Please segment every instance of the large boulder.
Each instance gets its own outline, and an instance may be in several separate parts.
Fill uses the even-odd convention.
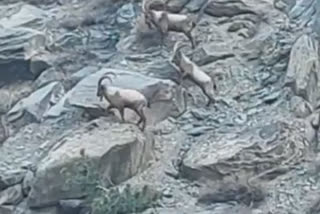
[[[291,87],[295,94],[295,95],[300,96],[306,100],[314,107],[319,99],[320,98],[319,65],[318,42],[313,38],[305,34],[299,37],[293,46],[290,55],[290,59],[287,70],[285,82],[287,86]]]
[[[100,102],[100,101],[96,95],[97,83],[100,77],[107,72],[113,72],[118,75],[113,80],[112,86],[115,86],[124,88],[135,89],[143,93],[149,101],[155,94],[157,92],[161,93],[165,91],[171,92],[175,95],[175,85],[172,81],[159,79],[150,77],[134,72],[124,70],[110,69],[102,69],[88,76],[83,79],[59,101],[59,103],[51,108],[45,115],[47,117],[57,117],[68,110],[70,106],[86,109],[89,113],[93,114],[99,110],[99,105],[106,108],[108,105],[107,101]],[[173,102],[158,102],[151,106],[151,109],[146,109],[147,123],[149,124],[153,124],[164,119],[171,114]],[[137,117],[133,111],[128,109],[125,113],[125,120],[135,120]]]
[[[27,123],[34,122],[38,122],[42,121],[42,117],[45,112],[50,108],[50,106],[55,104],[60,98],[64,93],[64,89],[61,83],[57,82],[53,82],[41,88],[34,92],[29,96],[19,101],[8,113],[8,119],[10,122],[14,122],[18,120],[17,124],[23,125]]]
[[[144,136],[137,127],[130,124],[120,124],[108,123],[105,119],[100,119],[72,134],[73,135],[63,139],[50,151],[47,157],[42,160],[38,167],[28,200],[29,207],[42,207],[48,205],[55,205],[61,200],[73,198],[78,198],[89,193],[84,187],[90,185],[85,182],[92,182],[96,179],[100,178],[104,185],[109,186],[113,184],[118,184],[130,178],[135,175],[140,171],[145,169],[153,158],[153,143]],[[77,181],[83,177],[80,164],[87,164],[90,175],[96,175],[88,181],[84,179],[81,183]]]
[[[270,123],[258,128],[253,129],[248,133],[246,132],[235,137],[232,137],[227,135],[218,141],[215,141],[199,146],[199,144],[194,144],[185,157],[181,169],[181,175],[186,178],[193,180],[208,180],[215,181],[224,179],[227,176],[234,173],[239,176],[243,173],[248,174],[249,178],[254,177],[269,181],[279,175],[287,172],[294,164],[299,163],[306,158],[310,146],[306,138],[306,134],[303,128],[305,124],[303,120],[296,120],[291,123],[284,121],[279,121]]]
[[[17,184],[17,185],[10,187],[0,192],[0,205],[16,205],[20,203],[23,199],[22,189],[21,184]]]
[[[243,2],[244,1],[238,0],[216,0],[214,1],[210,1],[205,10],[206,13],[212,16],[218,17],[225,16],[230,17],[243,14],[255,14],[254,10],[252,9]]]
[[[48,16],[48,11],[45,11],[41,9],[31,5],[18,3],[19,4],[11,4],[3,6],[0,7],[0,11],[2,11],[5,15],[9,11],[14,11],[14,12],[1,17],[0,19],[0,23],[2,27],[6,28],[25,27],[30,27],[34,29],[40,29],[43,25]]]
[[[0,190],[7,188],[16,184],[22,183],[23,179],[26,174],[26,170],[22,170],[23,169],[19,170],[9,170],[4,173],[0,175]]]
[[[1,42],[0,49],[0,65],[0,75],[2,84],[14,81],[18,79],[33,79],[43,71],[45,62],[41,62],[42,66],[39,66],[39,58],[34,63],[32,59],[25,59],[25,47],[32,37],[43,34],[38,30],[43,25],[47,15],[44,11],[35,7],[23,4],[16,4],[7,6],[0,7],[1,13],[7,15],[0,19],[0,38]],[[8,11],[15,11],[9,15]]]

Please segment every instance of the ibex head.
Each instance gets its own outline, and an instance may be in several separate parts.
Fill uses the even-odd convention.
[[[112,72],[108,72],[106,73],[101,77],[100,78],[98,82],[97,91],[96,96],[100,98],[100,101],[102,101],[104,92],[106,89],[105,85],[102,85],[102,81],[105,79],[108,79],[112,84],[112,79],[107,75],[111,74],[115,76],[116,76],[116,74]]]

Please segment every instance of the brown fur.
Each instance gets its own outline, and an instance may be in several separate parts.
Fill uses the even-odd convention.
[[[119,88],[116,92],[115,94],[110,94],[108,91],[108,87],[102,85],[102,81],[105,79],[109,79],[112,83],[112,80],[105,74],[99,79],[98,84],[97,93],[96,95],[102,100],[103,96],[109,103],[109,105],[106,110],[107,112],[113,108],[115,108],[119,110],[121,116],[121,120],[124,121],[124,109],[127,108],[131,109],[137,113],[139,115],[140,119],[137,124],[138,127],[142,122],[142,126],[141,130],[144,131],[146,124],[146,118],[144,110],[148,105],[148,104],[147,100],[143,94],[136,90],[132,89],[123,89]],[[136,100],[129,99],[133,97],[128,97],[124,96],[128,91],[132,94],[137,96]],[[109,71],[108,74],[112,74]]]
[[[191,32],[192,32],[201,16],[203,12],[203,10],[200,12],[197,19],[195,19],[191,16],[184,14],[180,14],[172,13],[165,11],[158,11],[150,8],[151,3],[147,4],[145,0],[144,0],[142,4],[142,8],[146,24],[151,28],[155,27],[159,31],[161,35],[161,46],[164,42],[164,37],[167,35],[169,31],[182,33],[188,38],[191,43],[193,50],[195,47],[195,42]]]
[[[205,73],[201,68],[191,61],[188,57],[183,54],[180,50],[182,46],[178,45],[182,43],[181,42],[177,42],[174,47],[174,49],[172,57],[170,61],[171,65],[181,74],[180,83],[181,84],[184,79],[188,79],[200,87],[202,91],[208,99],[209,100],[207,104],[208,107],[211,103],[215,103],[214,95],[214,91],[217,89],[215,83],[210,76]]]

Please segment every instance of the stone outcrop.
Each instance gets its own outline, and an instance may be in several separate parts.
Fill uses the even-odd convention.
[[[0,7],[0,11],[6,12],[14,9],[16,13],[13,13],[9,16],[4,17],[0,19],[2,27],[0,30],[0,38],[1,42],[0,47],[1,62],[0,71],[1,78],[0,83],[8,83],[18,79],[33,79],[42,72],[44,67],[39,65],[39,59],[36,63],[31,61],[33,60],[25,59],[25,54],[24,47],[28,44],[29,40],[37,35],[41,35],[42,33],[36,29],[40,28],[43,24],[48,14],[38,8],[28,5],[11,5]],[[34,67],[38,67],[37,68],[33,70]]]
[[[57,103],[57,102],[64,93],[64,89],[60,82],[53,82],[41,88],[34,92],[29,96],[20,100],[8,113],[8,119],[11,123],[21,119],[19,125],[32,122],[40,122],[44,113],[53,105]]]
[[[182,176],[192,180],[221,180],[226,176],[234,173],[236,174],[245,172],[266,180],[272,179],[281,173],[280,167],[284,167],[284,171],[288,171],[293,164],[307,158],[307,152],[310,146],[309,142],[305,140],[306,133],[300,131],[299,126],[305,127],[302,121],[296,121],[290,124],[280,121],[265,126],[252,131],[250,135],[242,136],[238,136],[234,139],[225,139],[200,146],[194,146],[187,154],[184,160],[181,169]],[[260,165],[259,169],[255,169],[258,163]]]
[[[101,119],[78,131],[71,136],[62,140],[51,150],[46,158],[42,160],[38,167],[34,183],[32,186],[28,201],[29,207],[41,207],[47,205],[57,204],[60,200],[79,197],[88,194],[81,188],[84,184],[78,184],[75,178],[81,176],[78,171],[81,170],[81,153],[85,153],[87,160],[93,163],[88,170],[96,170],[104,183],[108,186],[121,183],[146,168],[149,162],[153,157],[153,143],[144,136],[135,126],[126,124],[111,124],[106,121]],[[62,173],[67,171],[67,174]]]
[[[136,89],[146,96],[146,98],[150,100],[154,96],[157,91],[160,93],[165,90],[170,92],[175,93],[174,84],[172,81],[153,78],[134,72],[124,70],[112,69],[102,69],[84,78],[71,90],[54,106],[44,115],[47,117],[57,117],[68,110],[68,106],[78,107],[86,110],[93,115],[100,111],[98,105],[105,107],[108,105],[107,101],[100,102],[100,101],[96,95],[97,83],[100,77],[107,72],[113,72],[118,75],[113,81],[112,86],[132,89]],[[165,118],[170,115],[172,102],[160,102],[150,106],[153,108],[145,110],[148,119],[147,124],[152,124]],[[133,111],[129,110],[125,112],[125,120],[133,120],[137,117]]]
[[[320,97],[319,66],[318,43],[315,39],[305,34],[299,37],[293,46],[290,55],[290,59],[286,75],[285,84],[291,87],[294,92],[297,96],[300,96],[310,103],[314,107],[316,106],[318,101]]]

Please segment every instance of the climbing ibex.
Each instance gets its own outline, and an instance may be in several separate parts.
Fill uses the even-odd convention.
[[[164,38],[167,34],[170,31],[184,33],[186,37],[190,40],[193,50],[196,44],[193,37],[191,33],[196,26],[200,19],[204,11],[206,4],[201,9],[197,18],[193,16],[189,16],[185,14],[181,14],[171,13],[164,10],[162,11],[155,10],[150,8],[152,2],[145,2],[148,0],[143,0],[142,5],[142,9],[144,16],[145,21],[149,28],[153,26],[160,32],[161,36],[161,47],[164,42]]]
[[[215,103],[214,95],[214,91],[217,89],[215,83],[209,75],[205,73],[202,69],[193,62],[185,55],[179,50],[185,45],[181,45],[180,46],[181,42],[177,42],[174,46],[173,54],[171,60],[170,58],[170,63],[180,74],[180,84],[182,83],[183,79],[187,78],[193,82],[201,88],[203,92],[209,100],[207,104],[208,107],[211,103]]]

